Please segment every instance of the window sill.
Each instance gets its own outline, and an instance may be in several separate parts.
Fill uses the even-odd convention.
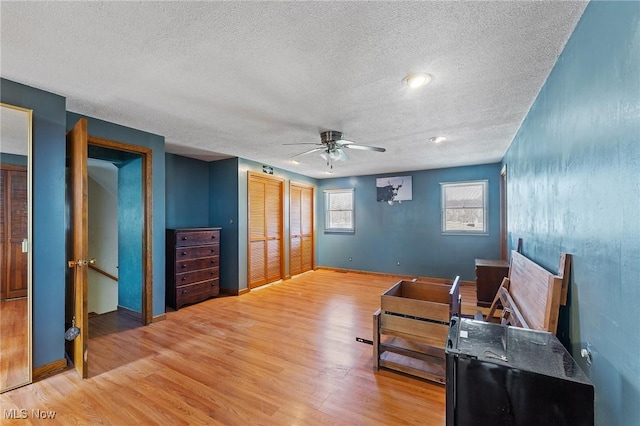
[[[446,236],[487,236],[491,235],[487,232],[468,232],[470,231],[464,232],[457,232],[453,231],[447,232],[442,232],[441,230],[441,235]]]
[[[325,229],[324,232],[326,234],[354,234],[355,232],[355,230],[351,229]]]

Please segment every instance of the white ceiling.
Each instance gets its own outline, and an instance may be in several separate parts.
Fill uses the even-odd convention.
[[[0,109],[0,152],[10,154],[27,156],[29,152],[29,145],[28,143],[30,135],[29,128],[30,122],[30,118],[27,112],[3,106]]]
[[[587,4],[583,1],[428,2],[0,2],[1,77],[66,96],[68,110],[165,136],[167,151],[206,160],[237,156],[318,178],[396,172],[497,162],[502,158]],[[298,166],[288,160],[311,146],[287,146],[282,143],[318,142],[321,130],[338,130],[355,143],[385,147],[387,152],[350,151],[350,162],[334,164],[333,175],[326,175],[327,165],[317,154],[302,157]],[[428,72],[434,77],[430,85],[411,92],[401,81],[410,72]],[[438,146],[427,141],[431,136],[444,135],[449,139]]]

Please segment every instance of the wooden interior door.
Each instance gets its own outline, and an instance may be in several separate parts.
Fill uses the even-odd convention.
[[[283,264],[282,260],[283,198],[283,180],[249,172],[248,181],[248,202],[249,230],[248,269],[249,273],[248,282],[250,289],[282,278]]]
[[[87,120],[81,118],[67,135],[67,157],[69,172],[67,185],[70,214],[70,231],[68,250],[69,281],[67,299],[72,301],[67,307],[67,322],[68,326],[75,317],[75,325],[80,328],[80,333],[67,347],[67,351],[78,373],[82,378],[86,378],[88,374],[88,312],[87,307],[88,293],[88,184],[87,153],[88,149],[87,130]]]
[[[313,263],[314,253],[313,249],[314,233],[313,222],[314,224],[313,213],[314,187],[292,182],[290,188],[290,274],[293,275],[302,273],[313,269]]]
[[[26,166],[3,164],[0,167],[0,198],[1,202],[0,209],[0,248],[1,252],[0,275],[0,299],[8,299],[26,297],[28,285],[28,253],[24,246],[28,238],[28,191],[27,170]]]

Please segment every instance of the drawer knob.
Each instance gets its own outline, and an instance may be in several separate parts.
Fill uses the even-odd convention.
[[[182,277],[182,281],[185,281],[186,279],[186,277]]]
[[[211,271],[211,275],[215,275],[215,272],[213,271]]]
[[[188,291],[186,290],[182,290],[182,294],[187,294]]]
[[[214,287],[215,287],[216,284],[215,283],[211,283],[211,286]]]
[[[183,241],[186,241],[187,239],[186,235],[185,237],[184,235],[182,238]]]
[[[212,234],[212,239],[215,239],[216,238],[215,233],[213,236]]]
[[[184,251],[183,250],[182,255],[187,255],[187,253],[188,252]]]
[[[181,266],[183,269],[187,267],[185,266],[187,265],[183,264]]]

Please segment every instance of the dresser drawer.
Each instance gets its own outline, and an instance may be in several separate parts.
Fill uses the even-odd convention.
[[[176,233],[176,246],[179,247],[189,246],[193,246],[217,243],[220,239],[220,231],[216,229],[217,230],[195,231],[182,231]]]
[[[219,256],[220,248],[219,244],[213,244],[213,245],[190,247],[184,247],[176,249],[175,259],[178,261],[185,259],[192,259],[213,256]]]
[[[185,304],[197,303],[212,296],[217,296],[219,293],[219,279],[213,279],[215,280],[206,281],[188,285],[176,287],[176,309]]]
[[[214,279],[219,277],[219,267],[214,268],[199,270],[195,271],[176,274],[175,285],[180,286],[201,281]]]
[[[213,257],[200,258],[185,260],[176,262],[176,273],[180,274],[184,272],[189,272],[204,269],[210,268],[219,267],[219,256]]]

